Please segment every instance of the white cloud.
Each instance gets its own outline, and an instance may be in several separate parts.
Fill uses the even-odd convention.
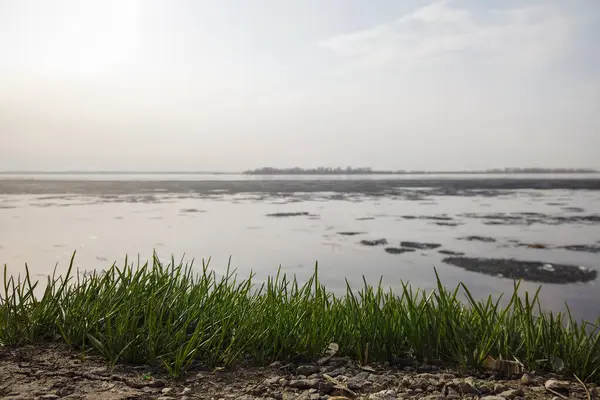
[[[459,23],[464,23],[469,21],[469,11],[462,9],[454,9],[448,6],[450,0],[441,0],[420,8],[413,12],[398,19],[399,22],[406,22],[413,20],[436,23],[442,22]]]
[[[388,24],[383,24],[372,28],[331,37],[319,43],[322,48],[327,49],[362,66],[378,67],[393,66],[423,66],[441,61],[464,61],[481,63],[504,64],[508,66],[536,67],[561,55],[568,40],[573,24],[571,17],[553,6],[531,6],[502,10],[476,11],[460,7],[450,0],[442,0],[428,5],[403,16]]]

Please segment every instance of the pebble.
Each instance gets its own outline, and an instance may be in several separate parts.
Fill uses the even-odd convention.
[[[182,397],[183,396],[190,394],[192,391],[192,389],[188,387],[186,387],[186,389],[185,387],[181,393]]]
[[[570,386],[570,382],[566,381],[561,381],[554,379],[550,379],[545,382],[545,388],[548,389],[557,391],[561,391],[568,390]]]
[[[41,399],[46,400],[53,400],[61,398],[58,395],[54,394],[47,394],[42,396],[41,395]]]
[[[440,376],[434,374],[428,373],[423,373],[415,376],[418,378],[430,380],[439,380]]]
[[[277,384],[280,380],[281,378],[277,376],[276,376],[274,377],[273,377],[265,379],[263,383],[268,386]]]
[[[328,372],[327,374],[332,377],[336,377],[340,375],[342,375],[346,373],[346,369],[345,367],[341,367]]]
[[[522,375],[521,379],[521,383],[525,385],[529,385],[534,383],[534,380],[532,376],[526,373]]]
[[[331,382],[327,382],[329,381],[325,382],[319,382],[318,386],[318,390],[324,393],[328,393],[332,392],[334,388],[334,384]]]
[[[504,398],[499,396],[495,396],[491,395],[493,396],[485,396],[480,399],[481,400],[507,400]]]
[[[447,388],[447,392],[446,399],[449,400],[453,400],[460,399],[460,396],[457,391],[452,388]]]
[[[303,390],[308,389],[314,388],[318,388],[320,381],[317,379],[299,379],[295,380],[291,380],[288,385],[291,387]]]
[[[163,388],[161,392],[162,394],[166,394],[170,393],[173,389],[174,388],[168,387],[164,388]]]
[[[523,390],[519,388],[520,389],[513,389],[505,391],[499,394],[499,396],[507,399],[511,399],[511,400],[517,397],[521,397],[525,395]]]
[[[369,373],[367,372],[361,372],[348,380],[347,383],[348,388],[349,388],[353,390],[359,390],[363,388],[367,383],[367,378],[369,377]]]
[[[474,384],[469,382],[468,379],[470,378],[466,378],[465,381],[458,383],[457,387],[460,392],[464,394],[470,394],[476,392],[476,389],[474,388]],[[471,382],[473,381],[471,377]]]
[[[319,366],[307,364],[308,365],[301,365],[297,367],[296,372],[297,375],[303,375],[308,376],[319,372],[320,371],[320,367]]]
[[[502,392],[504,392],[510,389],[508,386],[501,384],[495,384],[493,388],[493,392],[494,394],[498,394]]]
[[[396,398],[396,392],[393,390],[382,390],[382,391],[369,395],[368,399],[371,400],[395,400]]]
[[[443,400],[446,398],[441,394],[432,394],[434,395],[430,395],[423,397],[421,397],[421,399],[426,400]]]

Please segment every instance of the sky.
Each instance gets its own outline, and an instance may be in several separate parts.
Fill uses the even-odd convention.
[[[600,167],[600,0],[426,0],[86,0],[0,0],[0,170],[152,170],[237,171],[259,167],[369,166],[378,169],[412,169],[445,170],[509,167]]]

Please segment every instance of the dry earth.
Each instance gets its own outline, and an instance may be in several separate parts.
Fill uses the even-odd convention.
[[[333,358],[323,365],[309,364],[286,364],[276,363],[266,368],[246,368],[229,371],[196,369],[179,381],[174,381],[146,366],[117,366],[111,370],[99,357],[81,355],[58,345],[40,345],[14,349],[0,348],[0,398],[7,399],[151,399],[174,400],[209,399],[267,399],[284,400],[291,399],[324,400],[367,399],[373,400],[418,399],[438,400],[451,399],[517,400],[522,399],[599,399],[600,389],[594,384],[585,385],[574,380],[563,380],[557,377],[526,374],[509,379],[487,375],[470,376],[433,366],[410,366],[396,367],[373,365],[362,368],[346,358]]]

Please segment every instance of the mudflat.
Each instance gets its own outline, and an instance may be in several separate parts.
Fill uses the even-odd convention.
[[[213,180],[191,181],[175,180],[141,181],[61,180],[0,179],[0,194],[85,194],[89,195],[108,194],[136,194],[161,192],[166,193],[205,193],[222,192],[232,194],[249,192],[266,193],[323,192],[372,194],[385,194],[395,189],[410,188],[427,188],[434,189],[438,195],[460,195],[466,190],[492,191],[497,190],[541,189],[600,190],[600,179],[554,179],[542,178],[538,179],[520,178],[430,179],[357,179],[347,180],[341,179],[321,180],[279,180],[275,178],[262,180]]]

